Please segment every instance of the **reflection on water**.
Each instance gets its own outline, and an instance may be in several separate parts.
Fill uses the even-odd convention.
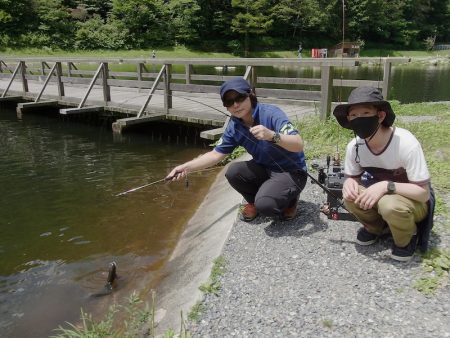
[[[195,210],[215,176],[215,171],[191,175],[189,189],[178,183],[158,184],[122,197],[115,197],[116,193],[163,178],[170,168],[205,151],[200,148],[154,142],[144,135],[124,136],[121,142],[114,142],[112,132],[101,128],[67,122],[55,117],[26,115],[19,121],[13,111],[0,110],[0,184],[2,191],[0,200],[0,336],[14,337],[47,336],[59,325],[78,320],[81,306],[87,312],[100,313],[113,301],[122,302],[134,289],[146,292],[156,286],[161,268],[175,245],[183,226]],[[93,299],[90,295],[100,291],[106,282],[108,264],[116,260],[118,267],[118,287],[111,296]]]
[[[433,65],[432,63],[424,65],[414,64],[408,64],[394,65],[391,72],[389,99],[394,99],[404,103],[436,101],[450,101],[450,63]],[[349,68],[335,67],[335,79],[353,79],[379,81],[382,84],[383,70],[382,60],[378,63]],[[276,67],[257,67],[256,72],[258,76],[276,77],[311,78],[320,78],[320,67],[304,67],[278,66]],[[213,69],[212,66],[195,66],[194,71],[200,74],[209,74],[213,73],[233,76],[231,75],[242,76],[245,72],[245,67],[236,67],[236,69]],[[333,100],[337,102],[346,100],[352,88],[349,88],[337,86],[333,88]],[[283,88],[313,90],[320,90],[318,86],[290,85],[285,86],[273,84],[268,84],[264,85],[260,84],[260,86],[272,88]]]

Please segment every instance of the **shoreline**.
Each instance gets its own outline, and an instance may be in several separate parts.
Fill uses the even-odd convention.
[[[176,329],[180,327],[180,310],[185,318],[196,303],[202,300],[203,294],[198,287],[207,281],[210,275],[213,264],[213,260],[222,254],[223,248],[237,217],[237,209],[241,202],[242,198],[228,183],[224,175],[229,165],[228,163],[217,175],[207,194],[195,213],[188,222],[171,256],[162,272],[163,276],[156,291],[156,312],[155,319],[157,334],[165,333],[168,329]]]

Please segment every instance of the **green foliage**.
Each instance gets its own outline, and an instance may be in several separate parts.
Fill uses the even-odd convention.
[[[320,120],[318,116],[303,119],[297,123],[297,127],[305,143],[305,154],[308,160],[313,159],[322,159],[327,155],[332,155],[339,151],[342,157],[345,153],[346,146],[353,136],[352,132],[349,130],[341,127],[333,117],[326,120]]]
[[[201,15],[200,11],[201,9],[195,0],[173,0],[169,2],[169,12],[173,34],[176,43],[185,43],[189,44],[196,43],[199,38],[200,22]]]
[[[188,319],[194,322],[197,322],[200,318],[201,314],[204,310],[204,305],[201,303],[203,302],[197,302],[192,308],[189,314],[188,315]]]
[[[84,22],[79,22],[75,38],[75,47],[78,49],[119,49],[127,47],[128,30],[120,22],[114,21],[104,23],[100,16],[95,15],[91,18]]]
[[[406,104],[402,104],[398,101],[390,101],[392,107],[396,114],[396,115],[401,116],[445,116],[450,117],[450,105],[442,103],[420,103]]]
[[[200,286],[199,289],[203,292],[209,294],[213,294],[217,296],[219,291],[221,287],[219,279],[221,275],[225,272],[225,259],[221,256],[220,256],[213,261],[213,266],[209,280],[205,283]]]
[[[175,46],[179,44],[219,51],[227,50],[236,55],[250,55],[250,45],[255,52],[265,48],[276,49],[292,49],[302,42],[305,49],[318,46],[330,47],[342,39],[342,24],[345,23],[344,31],[346,40],[364,40],[369,45],[385,45],[425,49],[435,43],[450,41],[450,2],[422,0],[407,1],[359,0],[346,0],[343,13],[342,1],[300,0],[283,0],[274,2],[269,0],[234,0],[230,1],[210,0],[56,0],[0,0],[0,43],[2,47],[33,46],[43,46],[51,48],[72,48],[76,35],[78,48],[123,48],[123,36],[127,33],[126,48],[154,48],[158,46]],[[98,27],[98,22],[81,25],[76,24],[90,20],[97,16],[101,18],[104,28],[99,29],[101,33],[88,36],[89,28]],[[393,50],[390,46],[382,53],[393,56]],[[103,39],[108,33],[112,34],[104,43]],[[264,41],[271,43],[263,46]]]
[[[428,274],[428,276],[422,277],[414,283],[414,287],[419,291],[425,294],[429,295],[435,293],[439,287],[447,284],[449,279],[450,261],[450,249],[442,249],[444,250],[433,249],[426,253],[423,257],[422,263],[424,267],[424,269]]]
[[[141,328],[147,323],[149,323],[152,313],[147,307],[141,309],[142,302],[136,294],[132,293],[128,299],[126,306],[112,305],[106,314],[104,319],[98,322],[92,319],[92,315],[88,314],[81,310],[81,325],[76,325],[68,323],[69,328],[60,327],[56,330],[58,333],[53,338],[93,338],[108,337],[127,338],[142,337]],[[117,314],[123,314],[124,312],[128,315],[122,324],[122,328],[115,329],[115,319]]]
[[[213,265],[210,276],[207,282],[201,285],[199,289],[206,294],[213,294],[217,296],[219,291],[221,287],[219,279],[223,274],[225,272],[225,268],[226,262],[223,256],[219,256],[213,261]],[[201,314],[204,310],[204,306],[202,302],[197,302],[192,308],[188,315],[188,319],[195,322],[199,320]]]
[[[333,325],[333,321],[330,319],[323,319],[322,322],[323,326],[329,329],[332,329]]]
[[[439,117],[439,123],[436,123],[436,119],[433,121],[428,121],[417,123],[407,123],[397,122],[398,125],[407,129],[413,133],[420,142],[424,151],[428,166],[431,174],[433,185],[438,191],[448,191],[450,188],[450,183],[448,179],[450,176],[450,140],[446,136],[450,127],[450,119],[447,117],[441,117],[448,115],[448,111],[439,109],[435,111],[434,115]]]
[[[122,27],[127,27],[129,34],[128,39],[133,42],[133,46],[139,48],[151,45],[162,45],[167,43],[167,41],[172,41],[171,37],[170,20],[168,12],[168,5],[162,0],[113,0],[112,19],[120,22]]]

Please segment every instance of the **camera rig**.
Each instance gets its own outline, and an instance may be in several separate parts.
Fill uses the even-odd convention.
[[[326,158],[326,166],[321,166],[316,163],[312,164],[312,167],[318,171],[318,176],[317,181],[312,180],[312,183],[317,183],[324,191],[327,195],[327,201],[320,207],[320,211],[326,215],[327,215],[328,219],[339,220],[347,220],[356,221],[355,217],[345,209],[342,200],[343,196],[342,193],[343,185],[345,178],[343,165],[342,167],[339,153],[338,151],[333,157],[333,161],[331,161],[331,157],[329,154]]]

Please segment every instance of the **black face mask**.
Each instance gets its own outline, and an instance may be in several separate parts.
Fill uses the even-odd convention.
[[[378,129],[380,125],[378,122],[378,117],[376,114],[375,116],[367,117],[359,117],[349,121],[350,126],[351,128],[360,138],[365,139],[369,137],[374,135]]]

